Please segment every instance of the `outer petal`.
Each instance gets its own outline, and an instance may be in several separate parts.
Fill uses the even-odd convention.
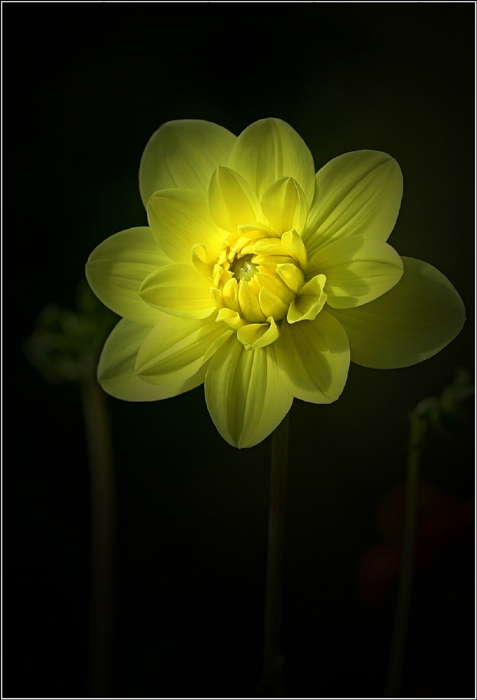
[[[344,154],[332,160],[319,170],[316,176],[316,186],[314,199],[303,236],[309,253],[313,253],[317,248],[332,240],[353,234],[367,235],[386,241],[393,229],[400,209],[403,188],[401,171],[396,161],[387,154],[376,151],[363,150]]]
[[[137,357],[135,368],[138,375],[148,382],[155,384],[164,385],[180,383],[195,375],[210,356],[215,348],[214,343],[220,344],[222,336],[224,340],[232,333],[225,325],[212,320],[202,321],[181,319],[167,315],[149,334],[142,344]]]
[[[216,124],[201,120],[178,120],[164,123],[148,141],[141,160],[139,172],[139,185],[142,201],[146,207],[150,196],[156,191],[169,188],[192,189],[206,191],[212,172],[220,165],[225,165],[236,138],[230,131]]]
[[[166,313],[185,318],[201,319],[210,316],[214,311],[216,307],[209,292],[210,284],[196,269],[191,266],[182,264],[172,264],[163,267],[149,275],[141,286],[139,293],[146,303]]]
[[[206,370],[205,366],[184,381],[164,386],[155,386],[139,378],[134,369],[137,354],[141,346],[151,329],[123,319],[115,327],[105,343],[98,365],[98,380],[104,391],[116,398],[129,401],[155,401],[175,396],[190,390],[203,383]]]
[[[202,244],[212,251],[217,251],[224,235],[217,227],[209,215],[207,193],[190,190],[169,189],[158,192],[150,198],[147,209],[149,223],[153,234],[159,246],[175,263],[191,263],[192,246],[196,244]]]
[[[305,321],[291,325],[283,323],[281,335],[274,345],[279,365],[286,377],[287,388],[297,398],[314,403],[330,403],[338,399],[344,388],[347,379],[350,357],[349,344],[345,331],[332,315],[322,310],[314,321]]]
[[[328,296],[327,303],[334,308],[348,308],[365,304],[382,295],[398,283],[403,273],[403,263],[396,251],[384,241],[369,237],[354,235],[334,241],[319,249],[308,264],[307,275],[325,274],[327,279],[324,290]]]
[[[212,175],[208,192],[209,209],[211,216],[217,225],[229,232],[236,233],[238,225],[253,224],[259,221],[261,213],[258,199],[249,184],[238,174],[229,168],[219,167]]]
[[[403,257],[404,274],[400,282],[390,291],[375,301],[355,309],[332,310],[333,315],[341,322],[349,337],[352,361],[367,367],[389,369],[410,366],[433,356],[454,339],[461,330],[465,320],[465,309],[458,293],[446,277],[431,265],[415,259]]]
[[[309,206],[312,202],[315,186],[314,178],[315,174],[313,159],[311,153],[303,140],[292,127],[282,120],[274,118],[269,118],[255,122],[244,130],[237,139],[232,149],[227,165],[240,174],[250,183],[260,198],[271,184],[282,177],[293,177],[305,193]]]
[[[147,276],[170,261],[159,249],[148,227],[136,227],[118,233],[103,241],[91,254],[86,265],[86,277],[95,294],[105,305],[116,313],[134,322],[149,326],[155,325],[160,317],[160,313],[146,304],[139,295],[139,288]]]
[[[265,439],[278,425],[290,409],[293,398],[283,383],[283,378],[275,359],[274,345],[254,350],[246,350],[233,334],[217,351],[210,361],[205,380],[205,393],[208,410],[215,425],[222,437],[230,444],[238,448],[251,447]]]

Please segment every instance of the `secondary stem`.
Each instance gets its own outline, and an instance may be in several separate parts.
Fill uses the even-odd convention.
[[[283,664],[283,658],[280,649],[280,641],[283,589],[283,575],[284,523],[286,488],[288,453],[289,413],[273,433],[272,440],[270,505],[269,511],[266,595],[264,639],[264,664],[262,684],[264,689],[275,690],[277,698],[281,696],[281,668]]]
[[[91,517],[91,558],[90,581],[91,590],[90,605],[90,688],[92,697],[111,697],[112,641],[115,546],[115,505],[111,433],[109,417],[106,405],[106,396],[96,382],[94,358],[86,357],[81,389],[90,467]]]
[[[407,466],[407,476],[403,536],[402,562],[398,590],[394,627],[386,689],[386,698],[392,698],[398,697],[402,671],[409,620],[414,566],[414,557],[416,533],[419,477],[422,444],[427,428],[427,419],[417,407],[412,414]]]

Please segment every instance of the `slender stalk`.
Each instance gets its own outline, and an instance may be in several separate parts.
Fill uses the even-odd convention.
[[[273,433],[272,440],[270,504],[269,509],[268,542],[264,641],[263,676],[260,686],[263,691],[269,693],[269,697],[282,697],[282,668],[284,660],[280,650],[280,638],[282,613],[283,581],[284,522],[288,453],[289,413]]]
[[[90,464],[91,518],[90,616],[90,689],[92,697],[111,697],[113,600],[114,588],[115,546],[115,505],[111,432],[105,394],[97,384],[95,374],[95,358],[86,357],[81,387],[83,408]]]
[[[420,465],[422,444],[427,428],[427,418],[423,415],[418,406],[412,413],[407,465],[407,473],[401,570],[399,582],[393,635],[386,688],[386,698],[398,698],[401,680],[410,612],[414,564]]]

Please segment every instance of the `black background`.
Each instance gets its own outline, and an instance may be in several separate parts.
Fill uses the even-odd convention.
[[[423,397],[440,394],[459,366],[474,371],[474,4],[228,3],[4,4],[4,411],[4,695],[11,697],[87,697],[89,489],[86,447],[78,388],[72,384],[47,385],[25,359],[22,346],[44,304],[55,301],[70,307],[87,258],[94,247],[116,231],[147,223],[136,182],[139,159],[149,136],[166,120],[196,117],[216,122],[237,134],[255,119],[276,115],[292,125],[311,148],[317,169],[333,157],[361,147],[386,151],[397,159],[404,174],[404,200],[391,243],[399,253],[431,262],[453,282],[465,302],[469,319],[456,341],[423,365],[385,372],[353,366],[342,398],[328,407],[295,402],[291,414],[290,472],[288,496],[283,644],[287,697],[382,697],[395,602],[394,545],[385,539],[386,524],[399,516],[399,486],[404,481],[409,412]],[[122,697],[253,697],[260,678],[270,439],[250,450],[234,450],[220,438],[208,416],[201,387],[188,394],[155,404],[130,404],[111,399],[118,489],[118,565],[116,591],[114,696]],[[417,574],[403,688],[404,696],[459,697],[474,695],[474,594],[473,525],[465,518],[475,489],[471,430],[449,445],[434,435],[424,454],[423,474],[430,513],[441,526]],[[447,530],[441,514],[451,512]]]

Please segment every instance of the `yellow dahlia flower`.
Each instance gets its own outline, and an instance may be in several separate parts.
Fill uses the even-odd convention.
[[[315,173],[312,155],[302,139],[288,124],[276,118],[254,122],[237,137],[221,126],[201,120],[183,120],[166,123],[149,139],[140,164],[139,185],[150,225],[117,232],[97,247],[89,258],[85,273],[94,292],[105,305],[123,317],[109,336],[99,361],[98,378],[106,393],[130,401],[152,401],[172,397],[204,384],[208,410],[221,436],[238,448],[254,446],[271,433],[289,411],[294,397],[322,405],[336,401],[345,387],[350,361],[372,368],[401,368],[431,357],[458,335],[466,313],[458,293],[446,278],[431,265],[411,258],[403,258],[386,242],[396,222],[402,197],[402,174],[395,160],[383,152],[363,150],[340,155]]]

